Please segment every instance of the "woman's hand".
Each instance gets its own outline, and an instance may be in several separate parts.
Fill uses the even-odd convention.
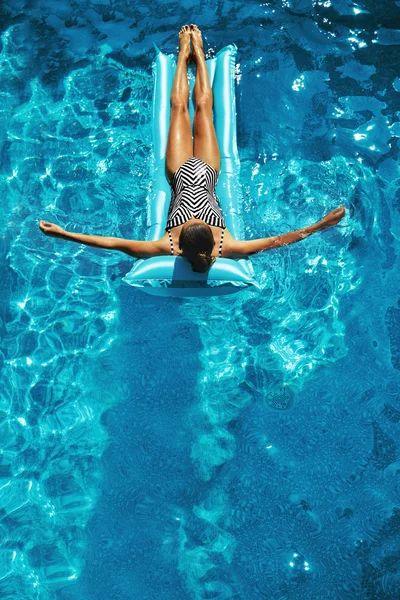
[[[49,236],[52,237],[62,237],[66,232],[59,226],[55,224],[45,221],[41,220],[39,223],[39,226],[41,230],[44,234]]]
[[[338,224],[345,215],[345,210],[344,205],[327,214],[318,224],[320,229],[324,229]]]

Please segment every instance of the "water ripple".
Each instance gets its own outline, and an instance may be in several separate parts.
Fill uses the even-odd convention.
[[[147,232],[143,209],[148,192],[151,155],[151,83],[149,49],[153,41],[170,53],[177,49],[176,24],[192,20],[192,6],[173,3],[57,3],[43,0],[38,8],[6,0],[2,9],[0,80],[2,92],[0,139],[0,188],[4,201],[0,246],[3,257],[1,336],[2,392],[0,402],[0,595],[5,598],[123,598],[251,598],[314,599],[395,598],[399,587],[398,378],[399,367],[398,252],[398,40],[394,6],[300,1],[255,5],[205,0],[196,7],[209,55],[233,40],[239,47],[237,106],[246,238],[273,235],[312,223],[340,204],[346,204],[347,216],[339,227],[314,236],[303,243],[252,258],[262,292],[220,299],[154,302],[130,293],[131,321],[122,328],[115,284],[124,268],[119,257],[45,239],[37,230],[37,218],[56,220],[72,230],[140,238]],[[119,357],[117,349],[129,339],[129,352]],[[100,492],[106,508],[98,513]]]

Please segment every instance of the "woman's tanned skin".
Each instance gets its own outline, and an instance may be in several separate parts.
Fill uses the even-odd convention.
[[[164,236],[158,241],[142,241],[103,236],[80,234],[66,231],[57,225],[41,220],[40,228],[46,235],[95,247],[120,251],[137,258],[147,258],[155,256],[170,255],[170,248],[168,239]],[[241,258],[265,251],[292,244],[302,240],[317,232],[337,224],[343,217],[345,213],[344,207],[342,206],[329,213],[320,222],[285,234],[252,240],[236,240],[226,231],[225,236],[222,256],[228,258]],[[192,219],[186,223],[195,222],[203,222],[197,219]]]
[[[169,179],[187,159],[194,156],[209,164],[218,171],[220,167],[220,154],[212,117],[213,98],[203,51],[201,33],[196,25],[184,26],[179,30],[180,48],[171,96],[171,119],[166,154],[166,172]],[[119,238],[69,232],[57,225],[41,219],[39,226],[42,232],[49,236],[94,247],[120,251],[136,258],[146,258],[171,254],[171,247],[167,232],[159,240],[153,241],[130,240]],[[226,229],[223,242],[222,256],[226,258],[241,258],[298,242],[317,232],[338,224],[345,214],[344,206],[340,206],[325,216],[320,222],[288,233],[254,240],[236,240]],[[195,98],[194,137],[193,141],[188,109],[189,89],[187,75],[187,65],[191,58],[196,64],[196,81],[194,91]],[[171,228],[171,232],[175,254],[181,254],[179,243],[181,231],[192,224],[199,223],[206,225],[203,220],[192,218],[182,225]],[[217,257],[222,231],[220,227],[209,226],[213,234],[214,242],[213,257]]]

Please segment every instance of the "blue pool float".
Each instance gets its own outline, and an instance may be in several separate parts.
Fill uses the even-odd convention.
[[[254,278],[252,265],[249,259],[235,259],[218,258],[207,273],[193,272],[191,266],[182,256],[159,256],[137,261],[131,270],[123,279],[126,283],[150,294],[162,296],[212,296],[228,294],[250,287],[259,288]],[[237,47],[233,44],[224,48],[213,58],[206,61],[214,97],[214,122],[221,155],[221,164],[219,178],[216,190],[228,231],[237,239],[241,238],[242,229],[240,215],[241,193],[239,178],[240,165],[236,142],[235,59]],[[158,240],[164,235],[171,195],[170,187],[166,177],[165,159],[170,117],[170,96],[176,65],[173,55],[165,55],[156,47],[156,55],[153,65],[154,84],[153,107],[153,133],[154,159],[151,179],[153,184],[149,196],[149,208],[148,221],[149,225],[148,240]],[[192,99],[189,108],[192,118],[194,109]],[[189,82],[193,90],[193,77]]]

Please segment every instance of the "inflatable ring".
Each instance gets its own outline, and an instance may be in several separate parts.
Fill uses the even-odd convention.
[[[250,287],[258,287],[253,275],[251,260],[218,258],[207,273],[193,272],[189,263],[182,257],[169,255],[138,260],[123,281],[150,294],[165,296],[211,296],[228,294]],[[240,165],[238,155],[236,137],[235,66],[236,46],[232,44],[224,48],[213,58],[206,61],[214,97],[214,122],[221,155],[221,167],[216,191],[228,231],[238,240],[242,237],[242,226],[240,216],[241,192],[239,177]],[[149,224],[148,240],[160,239],[164,235],[171,195],[170,187],[166,177],[165,160],[170,114],[170,96],[176,64],[173,56],[164,54],[156,47],[156,57],[153,63],[154,86],[153,105],[153,132],[154,158],[152,172],[152,186],[149,196],[148,224]],[[188,108],[193,115],[193,101]],[[188,81],[193,90],[193,77]]]

